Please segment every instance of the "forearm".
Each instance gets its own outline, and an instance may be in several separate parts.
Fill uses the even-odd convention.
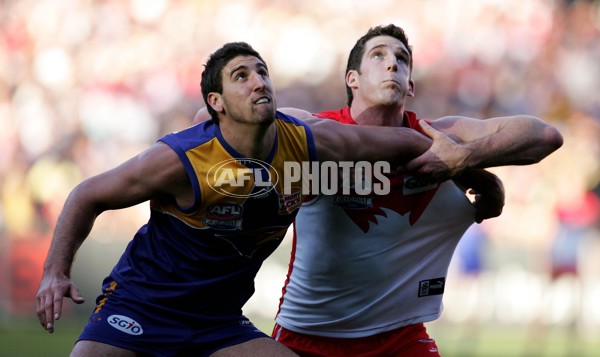
[[[56,274],[63,274],[68,277],[70,276],[72,265],[77,251],[91,231],[95,220],[99,212],[93,205],[87,203],[82,199],[83,193],[83,189],[81,185],[72,191],[68,198],[57,222],[52,241],[44,266],[44,271]]]
[[[465,166],[471,168],[482,168],[506,165],[525,165],[537,163],[563,145],[563,138],[556,128],[534,117],[528,116],[519,116],[500,121],[495,132],[473,141],[463,143],[469,153],[465,160]]]
[[[375,131],[368,131],[361,133],[360,144],[352,146],[357,152],[356,156],[359,160],[372,161],[388,161],[396,165],[401,165],[417,157],[427,151],[431,145],[432,140],[412,129],[396,127],[377,127]]]
[[[387,161],[393,166],[402,165],[427,151],[431,145],[432,140],[412,129],[395,127],[353,126],[342,125],[341,127],[348,130],[342,145],[332,145],[331,147],[336,149],[329,151],[330,156],[330,160],[335,161],[343,160],[364,161],[374,162],[379,161]]]

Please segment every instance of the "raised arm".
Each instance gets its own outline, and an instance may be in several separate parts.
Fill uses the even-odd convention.
[[[460,157],[456,157],[457,152],[447,152],[444,147],[439,147],[434,144],[426,153],[407,164],[407,169],[421,174],[435,176],[437,171],[443,171],[446,166],[462,167],[461,171],[470,168],[482,168],[507,165],[526,165],[538,162],[562,146],[563,139],[557,128],[533,116],[522,115],[518,116],[492,118],[483,120],[463,117],[445,117],[433,121],[430,126],[421,120],[422,127],[427,135],[434,137],[440,131],[447,135],[468,151],[468,155],[459,152]]]
[[[62,297],[70,297],[76,304],[84,301],[77,288],[70,278],[72,265],[77,251],[90,232],[97,216],[107,210],[129,207],[156,197],[167,195],[179,198],[179,202],[186,204],[184,197],[193,197],[184,191],[191,188],[184,168],[176,153],[163,143],[157,143],[144,152],[114,169],[88,179],[79,184],[70,194],[58,220],[51,245],[44,266],[44,273],[37,296],[37,313],[41,325],[51,333],[54,328],[54,320],[59,318],[62,312]]]

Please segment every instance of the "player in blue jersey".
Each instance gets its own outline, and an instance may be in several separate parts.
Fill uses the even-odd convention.
[[[74,347],[71,356],[218,356],[243,355],[276,356],[295,355],[291,351],[254,327],[242,313],[242,307],[253,293],[255,276],[265,258],[277,247],[295,216],[306,193],[299,185],[303,181],[287,181],[283,174],[288,163],[300,163],[386,160],[395,165],[400,165],[436,146],[443,146],[454,155],[444,163],[450,175],[471,165],[483,165],[486,158],[471,146],[460,145],[424,124],[424,129],[434,141],[412,129],[351,126],[328,120],[310,120],[303,122],[276,111],[275,95],[266,64],[258,53],[245,43],[228,43],[210,56],[202,76],[202,92],[213,120],[162,137],[148,149],[115,168],[83,181],[69,195],[57,223],[37,296],[37,315],[42,326],[51,333],[61,315],[63,298],[67,297],[78,303],[85,302],[70,276],[76,252],[92,230],[96,217],[106,210],[120,209],[149,201],[151,214],[148,222],[138,230],[118,262],[104,282],[93,313]]]

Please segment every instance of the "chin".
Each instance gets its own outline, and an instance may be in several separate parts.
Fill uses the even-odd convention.
[[[274,113],[256,115],[254,118],[253,122],[257,123],[258,124],[270,124],[274,122],[275,120],[275,113],[273,112]]]
[[[390,106],[399,104],[404,98],[405,97],[398,93],[393,93],[383,98],[381,98],[381,104],[383,105]]]

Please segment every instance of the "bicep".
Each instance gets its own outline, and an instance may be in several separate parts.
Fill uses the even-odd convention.
[[[187,178],[183,165],[173,150],[163,143],[157,143],[150,148],[115,168],[85,181],[85,192],[84,196],[90,204],[95,206],[97,211],[129,207],[148,200],[166,195],[175,196],[180,187],[185,185]]]
[[[318,161],[339,161],[346,160],[350,157],[354,156],[353,151],[356,150],[359,140],[359,136],[351,130],[346,130],[346,126],[331,120],[318,119],[313,117],[305,121],[310,125],[314,139]]]
[[[296,108],[286,107],[287,108],[283,108],[277,109],[281,112],[299,119],[304,120],[314,118],[313,114],[305,110],[300,109]]]
[[[458,143],[463,143],[472,142],[484,138],[501,130],[503,126],[510,118],[506,117],[500,117],[485,119],[480,119],[457,116],[447,116],[431,121],[430,124],[433,128],[445,134]]]
[[[348,125],[329,120],[312,119],[307,121],[312,129],[318,156],[320,161],[328,160],[333,161],[359,160],[374,161],[379,160],[394,161],[398,163],[403,163],[416,157],[426,151],[431,144],[431,140],[414,130],[407,128]]]

